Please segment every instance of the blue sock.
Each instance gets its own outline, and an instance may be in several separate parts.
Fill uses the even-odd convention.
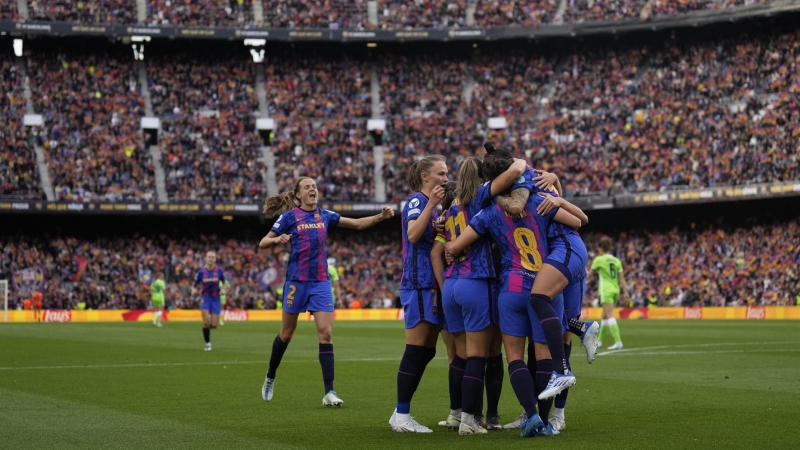
[[[407,344],[398,370],[397,381],[397,412],[400,414],[409,414],[411,400],[418,384],[418,371],[424,355],[425,347]]]
[[[486,358],[476,357],[469,357],[466,363],[466,369],[464,373],[462,387],[463,407],[462,411],[469,414],[482,414],[480,402],[483,396],[484,380],[487,362]]]
[[[539,320],[545,335],[550,352],[553,359],[554,370],[560,374],[566,373],[567,367],[567,362],[564,354],[563,341],[563,332],[561,328],[561,320],[557,315],[551,304],[551,298],[545,295],[539,294],[530,294],[530,302]]]
[[[498,415],[498,406],[501,395],[504,375],[503,360],[502,354],[497,356],[487,358],[487,367],[485,377],[485,383],[487,406],[487,416]]]
[[[536,362],[537,369],[534,378],[534,391],[540,413],[540,416],[544,424],[547,425],[549,413],[552,407],[553,399],[543,400],[538,399],[539,394],[545,390],[553,372],[553,361],[550,359],[544,359]]]
[[[467,365],[467,360],[465,360],[456,355],[450,365],[449,372],[449,380],[450,410],[457,410],[462,408],[462,385],[464,373]]]
[[[278,335],[274,341],[269,363],[269,368],[267,373],[267,377],[274,379],[276,375],[276,371],[279,366],[283,356],[288,346],[288,342],[283,342]]]
[[[334,353],[332,344],[325,344],[319,343],[319,361],[321,366],[323,379],[326,393],[334,389],[333,387],[334,377]]]
[[[508,369],[510,382],[520,404],[524,409],[527,416],[531,417],[537,413],[536,404],[536,399],[534,393],[534,383],[528,368],[522,360],[516,360],[509,363]]]
[[[555,397],[555,407],[561,409],[565,407],[567,400],[569,389],[565,389]],[[571,344],[566,344],[565,342],[564,347],[565,353],[568,363],[568,367],[571,371],[571,366],[569,366],[569,361],[571,354]]]
[[[419,365],[417,372],[417,377],[414,388],[414,392],[416,391],[420,383],[425,370],[430,361],[435,357],[436,351],[435,347],[432,348],[424,347],[423,348],[422,356],[420,360]]]

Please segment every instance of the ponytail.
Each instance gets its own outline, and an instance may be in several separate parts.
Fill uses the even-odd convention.
[[[497,149],[491,142],[488,142],[483,145],[487,153],[483,161],[486,177],[491,181],[504,172],[513,164],[513,156],[507,150],[501,149]]]
[[[407,181],[410,187],[413,192],[419,191],[421,189],[422,185],[421,177],[418,170],[419,166],[419,161],[412,164],[409,170]]]
[[[443,198],[442,203],[443,212],[448,210],[453,204],[456,199],[457,195],[457,182],[449,181],[445,187],[445,194]]]
[[[300,183],[306,179],[312,179],[309,177],[300,177],[296,182],[292,191],[288,191],[274,195],[265,199],[264,204],[263,213],[269,217],[273,217],[297,207],[296,195],[299,190]]]
[[[465,207],[476,197],[478,189],[483,180],[483,164],[477,157],[469,157],[463,162],[459,168],[457,187],[458,198],[459,204]]]

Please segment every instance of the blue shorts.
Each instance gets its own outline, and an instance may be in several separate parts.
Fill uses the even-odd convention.
[[[208,297],[202,296],[203,302],[200,310],[208,310],[210,314],[214,314],[219,315],[221,311],[221,301],[219,297],[213,298],[215,297]]]
[[[497,322],[497,296],[496,283],[488,279],[460,279],[446,278],[444,282],[442,300],[442,305],[445,311],[446,322],[445,328],[449,333],[472,332],[478,332]]]
[[[327,280],[325,281],[287,281],[284,285],[284,290],[283,309],[287,312],[293,314],[299,314],[307,311],[314,312],[334,312],[334,305],[331,282]]]
[[[570,284],[586,278],[586,268],[588,257],[585,245],[579,237],[575,235],[563,235],[550,239],[550,253],[544,262],[553,266],[559,270],[567,279]]]
[[[521,337],[527,337],[531,336],[534,342],[544,343],[547,342],[542,326],[530,303],[530,294],[527,292],[515,293],[505,292],[499,294],[498,302],[499,316],[499,324],[502,333],[507,335]],[[557,317],[560,318],[564,315],[563,297],[559,296],[551,301]],[[564,332],[562,323],[562,333]]]
[[[438,299],[439,294],[437,289],[402,289],[399,291],[401,303],[404,310],[405,328],[411,329],[421,322],[427,322],[436,325],[445,325],[445,318],[443,309],[440,307]]]

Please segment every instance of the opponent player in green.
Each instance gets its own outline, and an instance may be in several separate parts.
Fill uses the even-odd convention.
[[[230,290],[231,285],[229,280],[227,279],[220,280],[219,284],[221,296],[220,294],[221,313],[220,311],[219,325],[224,327],[224,323],[223,319],[227,301],[227,297],[226,293]]]
[[[154,311],[153,326],[162,327],[161,319],[165,303],[164,296],[165,284],[163,272],[158,272],[150,287],[151,289],[151,299]]]
[[[343,307],[342,298],[337,297],[341,292],[340,288],[339,277],[338,271],[335,266],[336,262],[336,258],[327,258],[327,270],[331,281],[332,289],[333,300],[336,307]]]
[[[615,350],[623,348],[618,325],[614,315],[614,309],[621,292],[624,300],[629,301],[630,299],[621,261],[609,253],[612,243],[608,237],[603,237],[598,244],[600,255],[593,260],[587,279],[590,279],[596,270],[599,278],[598,282],[599,296],[603,311],[599,338],[602,339],[606,331],[610,330],[615,342],[608,350]],[[598,340],[598,346],[603,345]]]

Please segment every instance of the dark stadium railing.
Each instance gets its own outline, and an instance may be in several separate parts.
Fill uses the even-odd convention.
[[[55,202],[6,199],[0,198],[0,214],[109,214],[142,215],[146,214],[161,215],[213,215],[248,216],[261,215],[262,206],[258,203],[207,202],[157,203],[127,202]],[[711,187],[696,189],[631,194],[603,195],[571,197],[570,201],[585,210],[618,209],[662,205],[722,202],[751,199],[800,196],[800,180],[792,182],[786,182],[741,186]],[[398,211],[402,209],[404,203],[350,202],[323,202],[319,206],[350,216],[365,216],[379,213],[385,205]]]
[[[218,39],[258,39],[284,41],[371,42],[442,41],[460,40],[471,41],[552,37],[570,37],[600,34],[614,34],[640,30],[662,30],[671,28],[692,27],[800,11],[800,2],[781,1],[772,4],[697,11],[670,17],[658,17],[645,20],[636,19],[526,27],[515,26],[483,28],[420,29],[400,30],[361,30],[266,28],[249,27],[241,28],[186,27],[178,26],[148,26],[136,24],[79,24],[64,22],[29,22],[0,20],[0,33],[60,36],[106,36],[111,37],[148,36],[153,38]]]

